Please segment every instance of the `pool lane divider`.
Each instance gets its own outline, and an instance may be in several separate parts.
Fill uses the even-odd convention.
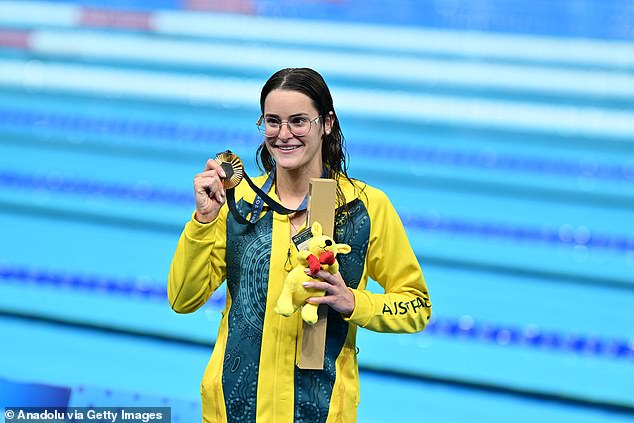
[[[634,44],[628,41],[537,35],[518,34],[490,31],[472,31],[426,28],[411,26],[282,17],[240,15],[228,13],[201,13],[179,10],[127,10],[119,8],[100,8],[60,2],[6,1],[0,2],[0,25],[25,28],[34,27],[106,29],[113,31],[148,33],[198,39],[218,39],[269,44],[290,44],[300,48],[313,48],[318,47],[348,51],[364,51],[413,55],[440,55],[473,59],[502,60],[529,63],[555,64],[562,66],[599,66],[615,69],[634,69]]]
[[[628,415],[634,415],[634,405],[626,404],[582,398],[563,394],[558,394],[531,389],[526,389],[495,383],[489,383],[454,377],[445,377],[421,372],[411,373],[393,369],[364,364],[362,359],[359,364],[360,373],[366,373],[390,378],[476,391],[527,399],[531,399],[569,406],[581,407]],[[60,318],[0,310],[0,319],[12,319],[21,321],[43,323],[48,325],[90,332],[100,332],[113,335],[128,337],[133,340],[138,338],[163,342],[174,343],[189,347],[207,350],[214,348],[215,342],[194,341],[155,333],[150,333],[67,320]],[[81,386],[76,387],[80,392],[87,388]],[[134,396],[142,397],[142,393]],[[117,390],[110,389],[111,393]]]
[[[219,41],[178,39],[132,33],[118,34],[92,30],[40,29],[26,31],[0,27],[0,47],[28,50],[30,60],[53,59],[125,68],[164,69],[187,74],[220,72],[229,75],[258,75],[265,78],[277,69],[271,63],[287,63],[289,58],[308,67],[321,68],[323,63],[329,63],[324,73],[331,83],[339,81],[359,82],[401,90],[417,89],[426,92],[438,88],[453,89],[460,95],[466,96],[475,93],[488,98],[494,93],[503,98],[505,94],[519,98],[523,96],[541,98],[554,97],[565,103],[577,104],[581,99],[614,104],[631,104],[634,100],[634,75],[624,71],[556,68],[543,66],[493,63],[481,61],[395,56],[376,53],[349,52],[338,50],[299,49],[293,46],[263,45],[252,43],[238,43],[225,40]]]
[[[458,318],[434,316],[422,335],[452,338],[467,341],[495,344],[501,347],[517,347],[538,349],[596,357],[628,360],[634,362],[634,339],[606,339],[596,336],[542,330],[534,325],[519,327],[479,321],[471,316],[466,315]],[[64,289],[80,292],[95,292],[114,297],[125,296],[151,300],[165,300],[168,307],[166,283],[137,281],[132,278],[126,279],[107,277],[90,276],[9,265],[1,265],[0,270],[0,283],[7,284],[31,285]],[[219,311],[225,307],[225,295],[214,295],[206,305]]]
[[[508,130],[523,134],[545,133],[571,137],[601,137],[605,139],[629,142],[634,134],[634,113],[629,110],[599,108],[481,98],[466,98],[455,95],[416,94],[389,90],[352,88],[343,86],[333,88],[337,93],[338,111],[357,117],[392,120],[405,123],[450,125],[462,128]],[[0,59],[0,87],[19,88],[43,94],[48,93],[80,94],[101,97],[117,96],[123,99],[205,106],[215,106],[256,110],[253,99],[258,97],[261,86],[259,79],[213,76],[202,73],[182,75],[164,71],[151,71],[54,62],[28,61],[13,59]]]
[[[487,239],[495,239],[555,246],[577,247],[623,254],[634,254],[634,238],[626,235],[603,234],[585,226],[575,226],[562,224],[559,228],[528,225],[519,225],[460,218],[440,217],[434,214],[417,214],[401,212],[401,218],[406,228],[416,230]],[[153,187],[145,184],[136,185],[116,184],[90,180],[69,179],[56,175],[42,175],[0,170],[0,188],[29,189],[33,186],[34,180],[38,182],[39,189],[45,192],[55,192],[83,197],[92,196],[109,198],[125,201],[159,203],[194,208],[192,194],[183,192]]]
[[[404,140],[403,145],[375,145],[368,143],[349,143],[347,148],[351,154],[367,157],[381,156],[385,158],[414,163],[424,163],[454,167],[504,171],[561,177],[617,181],[634,184],[634,162],[612,163],[602,163],[588,159],[580,160],[571,160],[563,158],[551,159],[472,151],[435,147],[412,146]],[[233,144],[258,146],[260,139],[259,135],[245,131],[231,131],[205,126],[190,125],[166,122],[156,122],[127,119],[103,118],[73,115],[51,112],[40,112],[6,108],[0,106],[0,127],[16,127],[31,130],[37,125],[42,130],[58,130],[75,134],[84,133],[101,133],[109,137],[124,136],[174,141],[175,139],[188,144],[205,146],[214,143],[219,139],[231,138]],[[145,143],[150,149],[154,145]]]

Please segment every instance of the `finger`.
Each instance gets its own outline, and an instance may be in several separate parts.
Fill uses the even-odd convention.
[[[331,284],[324,282],[305,282],[301,284],[304,288],[321,290],[326,292],[331,293],[333,288]]]
[[[325,270],[321,269],[314,273],[310,273],[310,269],[305,270],[306,274],[307,274],[312,276],[323,280],[333,285],[337,283],[337,279],[329,272]]]
[[[213,184],[202,184],[195,187],[195,192],[197,196],[205,196],[211,199],[216,199],[218,194],[222,200],[222,191],[217,185]]]
[[[222,178],[226,178],[226,174],[222,168],[222,166],[215,161],[216,160],[210,158],[207,162],[205,167],[205,171],[215,170]]]
[[[222,180],[223,178],[220,172],[222,169],[219,170],[213,169],[209,170],[206,170],[198,174],[197,176],[202,177],[208,177],[217,178],[218,180]]]
[[[225,200],[225,194],[223,189],[221,189],[215,192],[215,197],[218,202],[222,204],[224,204]]]
[[[197,179],[201,185],[199,192],[206,191],[208,196],[211,198],[215,198],[219,203],[224,203],[225,194],[224,189],[224,184],[221,178],[220,172],[225,173],[222,169],[218,170],[214,169],[212,170],[208,170],[201,173],[196,176],[195,184]]]
[[[197,187],[199,192],[206,191],[210,191],[215,192],[221,190],[223,186],[222,182],[217,175],[212,176],[208,176],[198,175],[194,180],[194,184],[196,189]]]
[[[333,305],[335,301],[335,297],[331,296],[322,296],[320,297],[311,297],[306,300],[307,303],[312,304],[317,304],[315,305],[322,304],[326,304],[330,306],[332,306]]]

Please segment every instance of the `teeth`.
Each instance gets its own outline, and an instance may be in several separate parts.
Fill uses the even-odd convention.
[[[277,146],[277,148],[283,150],[287,151],[292,150],[299,148],[299,146]]]

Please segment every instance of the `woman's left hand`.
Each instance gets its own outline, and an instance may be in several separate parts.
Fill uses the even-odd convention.
[[[332,274],[324,270],[320,270],[315,273],[311,274],[309,269],[306,269],[306,273],[314,277],[322,279],[323,281],[304,282],[303,285],[306,288],[310,288],[325,291],[325,295],[321,297],[313,297],[306,299],[309,304],[327,304],[336,311],[347,316],[351,315],[355,307],[355,301],[353,293],[346,285],[340,273]]]

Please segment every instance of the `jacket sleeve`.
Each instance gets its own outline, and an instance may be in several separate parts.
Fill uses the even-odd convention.
[[[202,306],[225,279],[226,275],[226,214],[227,207],[223,207],[218,217],[212,222],[205,224],[200,223],[194,219],[193,214],[191,219],[185,226],[177,245],[168,276],[168,297],[169,303],[173,310],[179,313],[192,313]]]
[[[427,287],[421,268],[408,240],[402,223],[395,209],[385,194],[378,190],[368,187],[368,209],[371,221],[370,237],[366,263],[368,276],[378,282],[384,288],[384,293],[380,294],[364,290],[352,290],[355,297],[355,308],[348,320],[362,327],[379,332],[390,332],[411,333],[423,330],[431,317],[432,308]]]

